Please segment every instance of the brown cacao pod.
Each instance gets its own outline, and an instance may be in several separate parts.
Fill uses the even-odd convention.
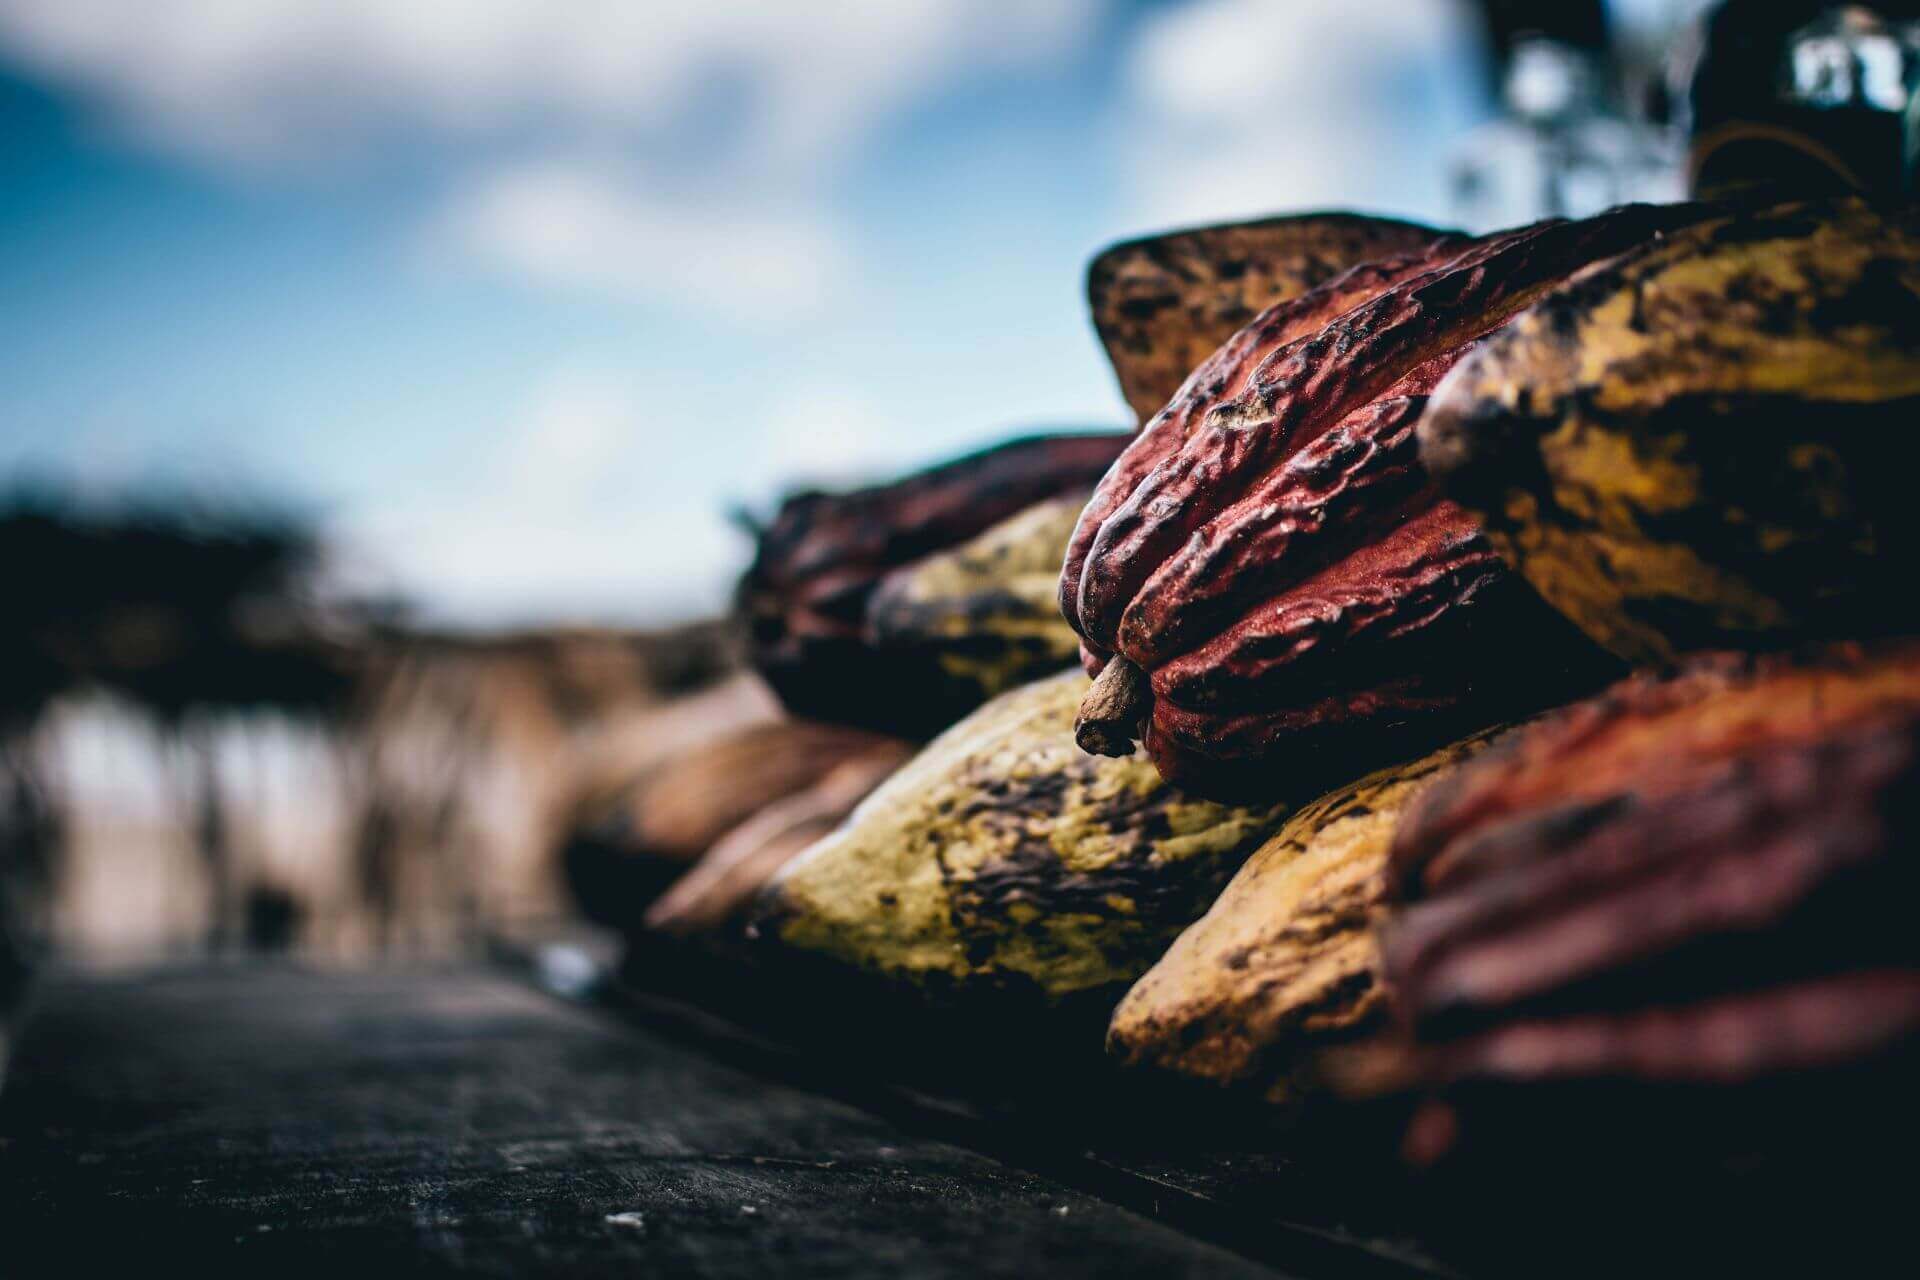
[[[577,900],[590,917],[630,928],[660,891],[725,836],[771,804],[812,787],[847,762],[879,756],[900,759],[910,750],[906,744],[868,731],[801,721],[777,721],[744,728],[695,746],[611,793],[586,802],[567,841],[564,857]]]
[[[882,742],[841,761],[811,785],[771,802],[715,841],[697,863],[648,908],[643,921],[651,929],[675,935],[717,930],[740,916],[755,894],[788,860],[837,827],[863,798],[911,757],[914,749],[905,742]]]
[[[1403,221],[1336,212],[1293,215],[1165,233],[1119,243],[1097,254],[1088,270],[1087,293],[1093,319],[1126,399],[1143,425],[1178,392],[1193,370],[1261,311],[1310,291],[1357,264],[1424,250],[1443,233]]]
[[[868,732],[803,721],[785,721],[750,728],[693,750],[641,780],[625,799],[626,820],[636,844],[666,856],[691,860],[700,856],[722,835],[767,804],[813,784],[842,761],[888,742]]]
[[[1681,652],[1720,648],[1783,648],[1810,641],[1920,632],[1920,606],[1909,583],[1920,548],[1920,519],[1910,493],[1920,451],[1920,215],[1847,200],[1739,210],[1633,250],[1569,282],[1462,362],[1436,392],[1419,428],[1423,461],[1448,494],[1482,516],[1493,544],[1545,598],[1595,639],[1632,662],[1668,662]]]
[[[1129,991],[1110,1022],[1107,1049],[1134,1067],[1151,1067],[1217,1086],[1257,1090],[1273,1103],[1294,1103],[1310,1085],[1312,1052],[1377,1029],[1384,1006],[1372,913],[1380,900],[1388,851],[1400,812],[1434,779],[1480,750],[1487,740],[1478,736],[1353,782],[1304,807],[1250,857],[1212,906]]]
[[[1523,729],[1428,790],[1406,814],[1393,847],[1382,952],[1399,1033],[1389,1045],[1346,1065],[1365,1088],[1525,1087],[1600,1081],[1723,1087],[1847,1066],[1913,1046],[1920,1035],[1920,949],[1908,913],[1920,869],[1920,642],[1870,649],[1850,644],[1802,656],[1702,655],[1668,677],[1638,676]],[[1416,1153],[1430,1159],[1448,1144],[1454,1126],[1439,1125]]]
[[[737,609],[746,626],[750,659],[790,711],[799,716],[913,737],[930,737],[997,692],[981,683],[979,670],[955,669],[943,660],[956,651],[911,628],[904,642],[891,631],[877,633],[868,614],[882,580],[930,556],[961,545],[1043,500],[1089,490],[1129,438],[1118,433],[1041,435],[1018,439],[884,484],[842,493],[806,492],[790,497],[759,535],[756,553],[737,590]]]
[[[1087,644],[1091,666],[1117,654],[1126,665],[1096,686],[1083,741],[1093,750],[1128,750],[1141,720],[1148,750],[1169,779],[1210,794],[1236,794],[1309,769],[1328,783],[1487,724],[1512,718],[1590,686],[1616,668],[1503,566],[1472,516],[1440,496],[1419,465],[1414,428],[1432,387],[1464,353],[1574,272],[1704,216],[1699,206],[1631,206],[1580,222],[1553,221],[1470,242],[1443,241],[1412,257],[1362,267],[1258,318],[1203,365],[1106,474],[1070,543],[1061,583],[1063,611]],[[1146,673],[1148,698],[1104,700],[1129,667]]]

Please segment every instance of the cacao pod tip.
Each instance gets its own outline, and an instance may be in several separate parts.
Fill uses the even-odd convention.
[[[1133,753],[1135,741],[1141,736],[1141,727],[1151,706],[1151,689],[1144,670],[1117,654],[1109,660],[1081,702],[1075,722],[1075,740],[1082,749],[1090,754],[1123,758]]]

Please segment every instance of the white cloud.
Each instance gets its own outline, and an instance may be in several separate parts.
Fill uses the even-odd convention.
[[[1073,48],[1096,14],[1099,0],[1038,0],[986,5],[967,0],[0,0],[0,55],[103,106],[110,121],[144,144],[244,175],[336,173],[342,160],[383,154],[409,161],[425,143],[449,186],[424,224],[430,259],[544,289],[644,300],[754,320],[851,286],[844,234],[831,212],[830,182],[864,137],[915,101],[968,73],[1043,62]]]
[[[462,469],[460,459],[448,459],[447,482],[398,501],[343,510],[334,532],[343,550],[334,585],[345,592],[390,593],[426,603],[433,617],[503,625],[540,619],[646,622],[719,609],[747,548],[709,491],[674,473],[702,463],[679,455],[684,422],[631,376],[609,368],[567,365],[548,371],[491,432],[494,444]]]
[[[1126,69],[1129,110],[1123,125],[1123,157],[1141,226],[1165,225],[1314,207],[1348,207],[1444,219],[1447,205],[1444,166],[1446,146],[1477,118],[1482,107],[1465,70],[1477,55],[1472,14],[1460,0],[1204,0],[1145,22]]]
[[[0,0],[0,47],[32,68],[101,97],[144,136],[191,153],[225,160],[282,162],[404,125],[445,133],[476,135],[531,125],[564,133],[630,136],[679,124],[723,78],[747,91],[741,135],[758,152],[795,165],[813,164],[879,115],[964,68],[1045,58],[1065,48],[1086,29],[1092,0],[1024,0],[1021,4],[983,5],[963,0],[253,0]]]
[[[781,215],[727,203],[703,205],[665,199],[608,166],[588,162],[553,161],[506,168],[484,175],[455,194],[426,228],[426,251],[434,257],[551,289],[644,300],[665,298],[755,326],[773,324],[819,304],[851,274],[840,234],[818,211],[802,206]]]

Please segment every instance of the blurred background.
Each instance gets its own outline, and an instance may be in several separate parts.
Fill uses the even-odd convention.
[[[5,649],[4,840],[18,878],[12,928],[95,962],[211,947],[290,946],[337,958],[468,945],[489,929],[562,911],[554,851],[587,798],[664,759],[695,730],[772,718],[772,702],[735,664],[720,618],[751,545],[737,525],[797,485],[883,478],[1034,427],[1120,427],[1130,421],[1084,314],[1083,264],[1105,242],[1176,225],[1331,206],[1481,228],[1683,190],[1669,63],[1702,3],[1654,0],[1537,4],[1443,0],[847,0],[839,4],[559,0],[0,0],[0,551],[26,590]]]

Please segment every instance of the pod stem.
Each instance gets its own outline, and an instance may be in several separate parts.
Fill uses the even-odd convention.
[[[1144,670],[1116,654],[1111,657],[1082,700],[1075,722],[1075,738],[1080,748],[1091,754],[1114,757],[1131,756],[1152,700],[1151,688]]]

